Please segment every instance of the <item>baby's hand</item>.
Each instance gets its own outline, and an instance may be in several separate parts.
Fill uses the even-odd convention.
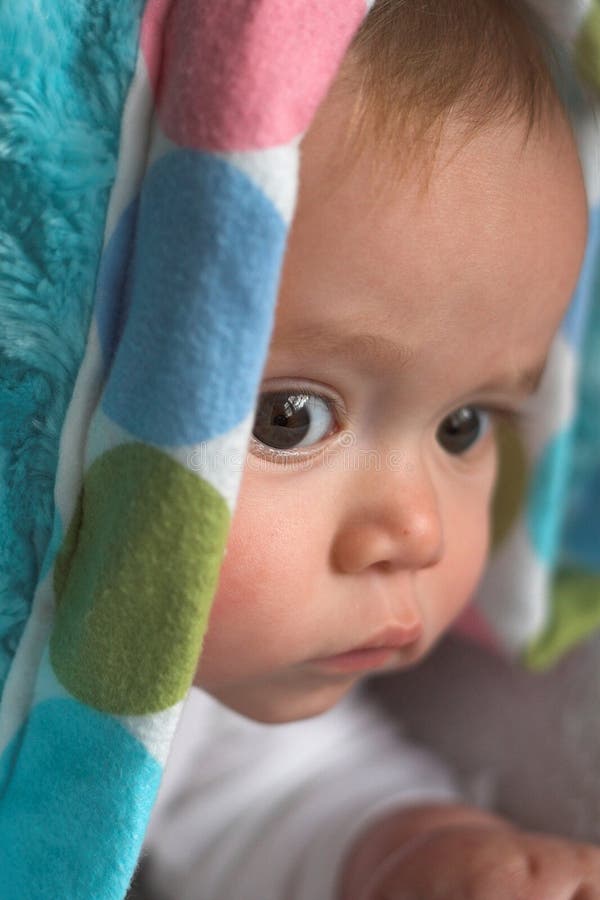
[[[341,880],[339,900],[600,900],[600,848],[543,835],[521,831],[502,819],[462,807],[432,807],[399,813],[374,826],[355,845]]]

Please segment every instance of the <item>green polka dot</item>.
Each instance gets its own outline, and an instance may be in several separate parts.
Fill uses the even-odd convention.
[[[225,500],[213,487],[158,450],[138,443],[120,446],[97,459],[85,476],[82,496],[57,559],[54,582],[57,599],[57,615],[50,648],[52,664],[59,680],[75,697],[100,710],[123,715],[144,714],[166,708],[182,698],[192,682],[231,520]]]
[[[528,463],[521,437],[514,427],[504,422],[499,422],[496,427],[498,454],[498,473],[492,507],[492,529],[491,545],[494,550],[505,538],[522,511],[528,480]]]
[[[560,659],[564,654],[590,635],[600,627],[600,575],[576,571],[564,570],[557,575],[553,585],[551,606],[552,610],[549,622],[543,634],[527,650],[523,660],[530,669],[543,670],[548,668]]]
[[[575,49],[577,68],[584,79],[600,90],[600,6],[598,2],[594,2],[584,21],[575,45]]]

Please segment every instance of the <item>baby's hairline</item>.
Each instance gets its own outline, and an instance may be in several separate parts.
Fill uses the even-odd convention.
[[[553,128],[558,114],[570,125],[572,93],[577,91],[566,54],[547,24],[526,0],[471,0],[470,5],[455,5],[455,0],[421,0],[419,5],[406,4],[403,0],[377,0],[355,37],[341,65],[334,86],[334,93],[352,96],[352,109],[341,150],[346,160],[368,151],[371,156],[393,156],[399,177],[411,168],[425,188],[434,168],[438,149],[449,121],[462,127],[464,145],[491,124],[522,122],[524,147],[531,138]],[[565,99],[564,84],[569,86],[569,102]]]
[[[362,129],[356,132],[350,123],[341,144],[337,147],[331,168],[333,190],[349,169],[368,157],[372,168],[374,190],[379,181],[381,188],[400,184],[410,178],[412,183],[417,185],[422,196],[426,195],[433,177],[439,169],[442,146],[452,143],[454,148],[446,162],[450,161],[474,140],[488,132],[506,127],[522,135],[520,149],[523,153],[532,142],[555,139],[557,146],[567,137],[573,147],[577,149],[577,140],[569,117],[558,97],[554,105],[548,105],[543,115],[532,121],[523,111],[518,109],[502,110],[493,118],[470,119],[468,109],[454,108],[446,110],[434,120],[422,119],[411,110],[401,126],[393,132],[381,133],[375,124],[372,130]],[[369,118],[365,117],[362,123],[369,123]]]

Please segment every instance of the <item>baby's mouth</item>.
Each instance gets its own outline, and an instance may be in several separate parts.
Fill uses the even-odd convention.
[[[311,660],[311,664],[331,673],[348,673],[366,671],[379,669],[389,662],[398,651],[394,648],[388,647],[380,647],[355,650],[332,656]]]
[[[311,660],[311,663],[328,671],[341,672],[353,672],[366,671],[383,667],[396,655],[414,645],[422,635],[423,627],[421,622],[416,622],[408,626],[396,625],[388,627],[376,633],[363,644],[346,651],[328,656]]]

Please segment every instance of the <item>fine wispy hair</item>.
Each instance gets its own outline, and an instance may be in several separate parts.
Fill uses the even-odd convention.
[[[339,89],[353,92],[353,112],[347,127],[347,142],[355,153],[367,144],[408,163],[418,157],[426,168],[438,145],[445,124],[450,117],[463,128],[466,141],[488,123],[519,119],[525,124],[524,137],[550,123],[556,110],[566,115],[566,108],[557,85],[565,82],[564,60],[554,36],[536,12],[522,0],[377,0],[358,32],[342,66]]]

